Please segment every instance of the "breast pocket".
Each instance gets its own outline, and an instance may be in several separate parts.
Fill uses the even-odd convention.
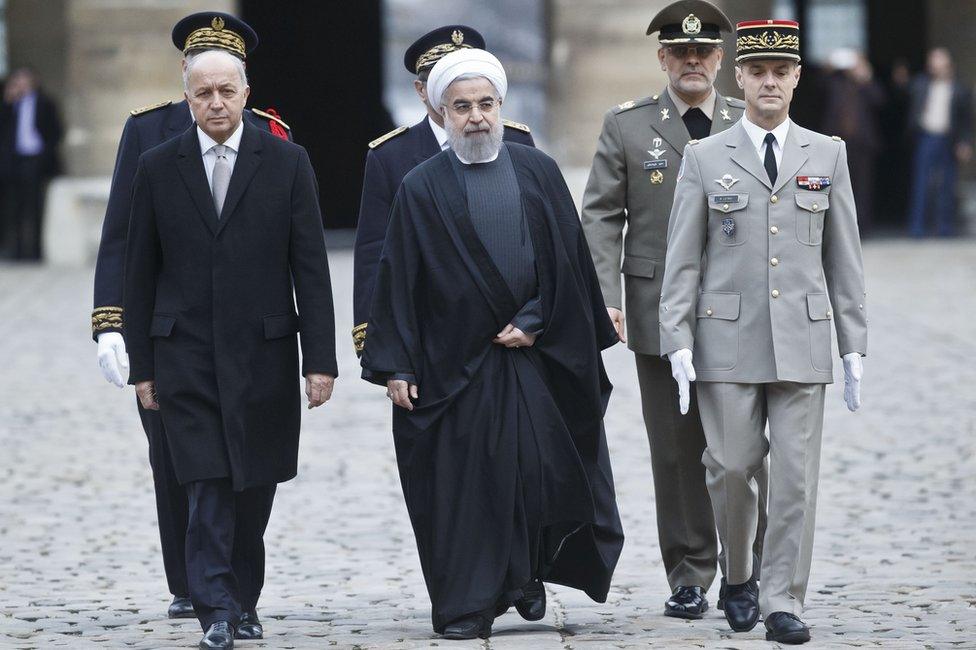
[[[748,206],[749,195],[738,193],[709,193],[707,197],[709,210],[709,238],[726,246],[736,246],[744,244],[748,240],[749,225],[744,210]]]
[[[796,213],[796,236],[798,241],[805,245],[813,246],[822,244],[825,211],[829,208],[829,195],[824,193],[806,192],[796,192],[795,199],[798,209]]]

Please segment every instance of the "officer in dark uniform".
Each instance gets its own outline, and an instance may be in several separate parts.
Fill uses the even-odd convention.
[[[93,337],[98,343],[99,364],[107,380],[121,387],[126,383],[122,372],[128,365],[123,338],[124,316],[122,306],[123,266],[130,212],[132,186],[140,154],[186,131],[194,121],[186,100],[176,102],[168,101],[132,110],[124,128],[118,151],[97,259],[94,287]],[[164,565],[169,589],[174,597],[167,614],[172,618],[193,618],[194,613],[188,594],[184,548],[187,522],[187,495],[175,477],[159,411],[146,410],[139,406],[139,414],[149,441],[149,453],[153,476]],[[258,38],[252,28],[236,17],[220,12],[204,12],[188,16],[177,23],[172,32],[173,43],[187,57],[213,48],[228,51],[243,60],[257,46]],[[244,121],[291,141],[290,129],[273,110],[244,109]]]
[[[390,211],[395,194],[405,175],[417,165],[448,147],[447,134],[443,127],[443,117],[427,100],[426,83],[429,72],[436,62],[447,53],[464,48],[486,49],[483,36],[471,27],[463,25],[449,25],[435,29],[421,37],[408,48],[404,57],[404,64],[410,74],[415,75],[414,88],[427,110],[427,117],[411,127],[402,126],[369,143],[355,246],[354,275],[354,326],[352,333],[357,355],[361,353],[365,341],[368,317],[379,258],[385,237]],[[524,124],[503,119],[505,141],[534,146],[529,127]]]

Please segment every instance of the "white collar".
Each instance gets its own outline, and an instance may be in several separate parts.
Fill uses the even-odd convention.
[[[709,95],[695,107],[700,108],[707,118],[711,120],[714,113],[717,98],[717,94],[713,86]],[[692,106],[681,99],[673,90],[669,84],[667,88],[667,92],[678,111],[682,117]]]
[[[743,114],[741,121],[747,135],[758,152],[763,145],[767,133],[772,132],[781,150],[785,147],[785,141],[792,121],[787,117],[783,122],[770,131],[753,123]]]
[[[243,115],[241,121],[236,129],[231,135],[223,144],[233,151],[236,154],[239,150],[243,132],[244,123]],[[197,125],[197,132],[201,150],[201,154],[205,154],[215,146],[220,144],[213,139],[208,135]]]
[[[440,149],[443,150],[448,141],[448,135],[445,129],[434,121],[431,116],[427,115],[428,122]]]

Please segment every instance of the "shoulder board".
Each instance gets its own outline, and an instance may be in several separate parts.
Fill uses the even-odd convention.
[[[530,127],[525,124],[502,118],[502,122],[504,126],[519,130],[527,133],[531,133]]]
[[[612,109],[614,113],[618,114],[629,110],[638,107],[653,104],[657,102],[657,96],[652,97],[646,97],[641,99],[628,101],[618,105]]]
[[[369,148],[373,149],[381,145],[387,141],[403,133],[408,130],[408,126],[401,126],[368,143]]]
[[[745,108],[745,103],[743,100],[730,96],[725,98],[729,105],[738,108]]]
[[[130,110],[130,115],[135,116],[147,113],[172,104],[172,100],[168,100],[161,102],[141,107]]]
[[[259,109],[251,108],[251,112],[256,115],[275,122],[279,124],[286,129],[290,130],[290,128],[284,121],[277,117]]]
[[[841,136],[833,135],[835,136],[831,136],[831,139],[835,141],[843,141],[843,138],[839,137]]]

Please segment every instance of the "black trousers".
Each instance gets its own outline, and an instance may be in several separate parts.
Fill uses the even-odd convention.
[[[277,485],[261,486],[234,493],[229,477],[189,482],[185,485],[189,506],[189,514],[186,539],[187,574],[191,600],[203,631],[216,621],[226,621],[237,628],[242,612],[254,612],[264,583],[265,553],[263,538],[270,516]]]
[[[26,156],[14,155],[10,174],[5,180],[3,190],[3,213],[2,226],[5,252],[15,259],[37,260],[41,258],[42,221],[44,210],[44,202],[48,179],[44,173],[44,156]]]
[[[164,569],[170,594],[184,598],[189,595],[185,554],[188,507],[186,490],[177,480],[166,438],[160,411],[143,409],[137,400],[139,415],[148,440],[150,465],[152,469],[157,515]]]

